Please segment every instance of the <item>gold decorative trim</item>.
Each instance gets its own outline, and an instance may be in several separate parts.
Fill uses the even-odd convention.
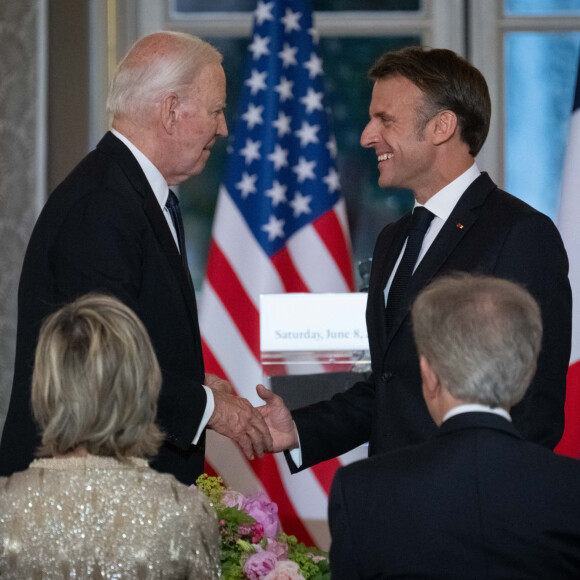
[[[117,65],[117,4],[116,0],[107,0],[107,70],[108,82],[110,83]]]

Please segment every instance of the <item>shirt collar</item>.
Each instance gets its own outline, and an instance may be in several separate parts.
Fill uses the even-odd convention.
[[[496,414],[511,422],[511,417],[505,409],[497,407],[493,408],[487,405],[477,404],[465,404],[459,405],[448,411],[443,418],[443,422],[452,417],[463,413],[474,412],[483,412]]]
[[[448,219],[452,211],[467,188],[479,177],[480,172],[475,162],[471,167],[458,177],[435,194],[423,206],[444,222]],[[415,208],[421,204],[415,203]]]
[[[169,193],[169,187],[164,177],[152,162],[127,138],[115,129],[111,129],[112,133],[127,146],[139,164],[145,175],[161,208],[165,207]]]

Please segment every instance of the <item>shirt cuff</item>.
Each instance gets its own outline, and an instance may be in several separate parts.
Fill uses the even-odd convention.
[[[192,443],[195,445],[197,444],[212,415],[215,408],[215,402],[212,390],[208,386],[202,385],[205,391],[206,391],[207,399],[205,410],[199,425]]]
[[[300,468],[302,465],[302,455],[300,443],[300,439],[297,431],[298,441],[298,447],[289,451],[288,453],[294,464],[295,464],[296,468]]]

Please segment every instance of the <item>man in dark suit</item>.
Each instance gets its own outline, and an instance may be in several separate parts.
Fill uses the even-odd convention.
[[[580,461],[560,456],[538,445],[525,441],[511,421],[508,410],[521,400],[533,376],[541,346],[542,327],[539,306],[527,291],[512,282],[495,278],[462,274],[437,279],[420,294],[412,307],[412,322],[420,359],[423,396],[434,422],[440,427],[426,442],[364,460],[338,469],[332,485],[329,506],[329,519],[332,537],[330,560],[333,580],[372,578],[427,578],[464,579],[526,578],[573,579],[580,578]]]
[[[202,171],[217,137],[228,135],[224,117],[226,82],[219,51],[198,38],[185,34],[165,32],[151,35],[138,41],[119,65],[111,85],[107,106],[113,118],[112,129],[51,195],[36,224],[26,252],[19,288],[18,323],[14,384],[0,449],[0,476],[27,468],[39,443],[37,429],[30,412],[30,379],[40,324],[47,315],[78,296],[95,290],[114,295],[134,310],[148,330],[163,373],[163,384],[159,402],[158,421],[167,438],[152,467],[171,473],[189,485],[203,472],[206,425],[235,440],[250,458],[271,442],[264,420],[246,400],[233,396],[231,384],[205,373],[194,290],[187,265],[182,223],[176,198],[169,188]]]
[[[332,458],[368,441],[369,456],[423,441],[436,429],[421,394],[419,362],[411,331],[408,309],[417,295],[432,279],[452,271],[480,272],[516,281],[525,286],[540,304],[545,335],[535,378],[524,399],[512,411],[513,421],[525,438],[552,449],[563,433],[565,388],[571,341],[571,293],[568,278],[568,260],[558,232],[549,218],[500,189],[474,163],[487,135],[492,108],[485,79],[475,67],[449,50],[412,47],[382,55],[369,72],[374,81],[369,122],[362,134],[361,145],[376,150],[380,185],[410,188],[415,196],[414,213],[386,226],[379,236],[373,256],[366,315],[373,375],[330,400],[293,411],[291,418],[279,398],[260,387],[259,392],[267,403],[262,409],[274,438],[274,451],[293,449],[289,464],[292,471]],[[427,217],[423,224],[416,223],[416,216]]]

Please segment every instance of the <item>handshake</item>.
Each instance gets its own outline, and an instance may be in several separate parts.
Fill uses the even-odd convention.
[[[280,397],[276,395],[260,384],[256,387],[257,393],[266,405],[254,408],[247,399],[235,395],[231,383],[206,372],[205,383],[212,391],[215,403],[214,411],[208,423],[207,427],[235,441],[247,457],[253,460],[255,456],[262,457],[264,453],[273,453],[298,447],[298,433],[290,412]]]

